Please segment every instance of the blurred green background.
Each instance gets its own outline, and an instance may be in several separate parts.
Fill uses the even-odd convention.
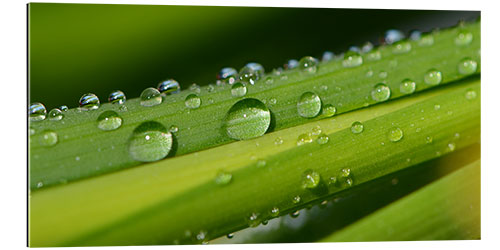
[[[41,101],[49,109],[62,105],[76,107],[82,94],[90,92],[97,94],[102,102],[106,102],[108,94],[115,89],[123,90],[128,98],[137,98],[145,87],[155,87],[159,81],[173,77],[185,88],[193,83],[204,85],[215,82],[217,72],[223,67],[230,66],[238,69],[248,62],[254,61],[262,64],[267,71],[283,65],[288,59],[310,55],[320,58],[323,51],[330,50],[339,54],[352,45],[361,45],[368,40],[377,45],[385,30],[393,28],[408,32],[414,29],[425,31],[453,26],[460,20],[471,20],[479,17],[480,12],[472,11],[384,10],[247,7],[219,7],[132,5],[30,3],[28,7],[29,15],[28,37],[29,47],[29,86],[30,102]]]

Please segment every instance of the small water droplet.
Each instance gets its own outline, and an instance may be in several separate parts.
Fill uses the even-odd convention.
[[[78,157],[77,155],[75,158],[75,161],[79,161],[80,159],[79,155]]]
[[[477,69],[477,62],[469,58],[464,58],[458,65],[458,70],[460,74],[465,75],[469,75],[475,73]]]
[[[119,90],[116,90],[109,94],[108,101],[113,104],[124,104],[126,100],[126,96],[125,96],[124,92],[123,92]]]
[[[233,105],[226,115],[224,127],[229,137],[238,140],[249,139],[261,136],[267,131],[271,122],[271,115],[269,109],[259,100],[251,98],[247,98],[239,101]]]
[[[296,218],[300,215],[300,211],[298,210],[295,211],[290,214],[290,215],[292,218]]]
[[[465,96],[466,99],[471,100],[475,99],[477,96],[476,90],[475,92],[473,89],[470,89],[466,91]]]
[[[415,92],[416,87],[416,83],[413,81],[409,79],[404,79],[400,85],[400,92],[404,94],[411,94]]]
[[[300,58],[299,65],[300,69],[304,72],[313,74],[316,73],[318,66],[318,60],[315,58],[310,56],[306,56],[301,59]]]
[[[79,101],[79,105],[81,110],[86,111],[98,109],[100,105],[100,102],[98,98],[95,94],[89,93],[87,93],[82,96]]]
[[[335,115],[337,111],[336,108],[337,107],[332,106],[334,105],[328,104],[323,107],[323,115],[327,117],[331,117]]]
[[[434,107],[435,110],[440,110],[441,106],[439,104],[435,104]]]
[[[427,144],[431,144],[433,141],[433,137],[429,136],[427,136],[425,140]]]
[[[361,52],[363,53],[367,53],[371,51],[374,47],[372,43],[368,41],[368,42],[365,43],[361,48]]]
[[[297,103],[297,108],[299,115],[305,118],[311,118],[315,117],[320,113],[322,104],[321,105],[321,100],[317,94],[310,92],[306,92],[301,95],[301,96],[298,102]]]
[[[391,91],[389,87],[386,85],[382,83],[380,83],[376,85],[375,86],[371,93],[372,99],[377,102],[381,102],[385,101],[389,99],[391,95]]]
[[[402,54],[410,52],[412,47],[411,48],[411,43],[407,41],[400,41],[396,43],[395,44],[392,51],[395,54]]]
[[[323,62],[327,62],[333,60],[335,56],[333,52],[329,51],[325,51],[322,55],[321,60]]]
[[[306,170],[302,175],[302,187],[305,189],[311,189],[315,188],[319,185],[320,179],[321,178],[319,173],[310,169],[308,170]]]
[[[115,130],[119,128],[122,124],[122,119],[115,111],[107,110],[109,111],[105,111],[98,116],[97,121],[97,127],[102,130],[107,131]]]
[[[195,109],[199,107],[200,107],[201,103],[201,99],[195,94],[189,94],[185,99],[185,105],[186,107],[191,109]]]
[[[300,62],[295,59],[291,59],[289,60],[288,60],[286,64],[284,66],[285,69],[293,69],[298,67]]]
[[[232,239],[234,237],[234,233],[229,233],[228,235],[227,233],[227,238],[230,239]]]
[[[429,85],[437,85],[441,83],[442,79],[442,73],[439,71],[435,69],[430,69],[424,76],[424,82]]]
[[[301,197],[297,195],[298,196],[296,196],[292,198],[292,202],[295,204],[297,204],[301,202]]]
[[[158,84],[157,89],[160,93],[165,95],[179,93],[181,90],[180,84],[175,80],[173,79],[169,79],[163,81]]]
[[[367,53],[365,57],[367,59],[365,60],[372,61],[377,61],[381,59],[381,52],[378,50],[372,50],[371,52]]]
[[[157,89],[150,87],[151,88],[147,88],[143,91],[142,92],[140,96],[140,103],[142,106],[149,107],[161,104],[162,102],[162,98],[160,93]]]
[[[232,179],[232,174],[228,172],[224,171],[219,171],[215,179],[215,183],[218,185],[226,185],[230,183]]]
[[[59,107],[60,110],[64,112],[68,111],[69,110],[68,106],[64,105],[63,105]]]
[[[344,55],[344,59],[342,63],[344,67],[349,68],[360,66],[363,62],[363,59],[359,53],[353,51],[349,51]]]
[[[383,79],[387,78],[388,74],[386,71],[381,71],[379,74],[379,78]]]
[[[277,103],[277,99],[276,98],[273,98],[269,99],[269,104],[271,105],[275,105]]]
[[[277,137],[279,138],[276,138],[274,142],[276,145],[280,145],[283,144],[283,139],[281,137]]]
[[[237,82],[233,84],[231,88],[231,93],[233,97],[241,97],[246,95],[247,91],[247,89],[244,83],[238,82]]]
[[[460,134],[459,133],[455,133],[454,137],[455,139],[459,139],[460,138]]]
[[[344,177],[349,177],[351,174],[351,169],[347,168],[344,168],[340,170],[341,174],[340,172],[340,176],[346,178]]]
[[[261,78],[264,74],[264,69],[261,64],[255,63],[248,63],[240,70],[239,75],[240,80],[246,83],[255,84],[255,82]]]
[[[334,176],[330,177],[328,180],[328,184],[331,185],[338,183],[337,182],[337,178]]]
[[[388,133],[388,137],[391,142],[396,142],[400,141],[403,137],[403,131],[398,127],[394,127],[390,129],[389,129]]]
[[[213,84],[209,84],[207,87],[207,91],[210,93],[215,91],[215,85]]]
[[[317,135],[321,134],[322,130],[320,126],[316,126],[312,128],[312,135]]]
[[[352,178],[346,178],[345,182],[346,186],[352,186],[353,184],[353,182]]]
[[[177,133],[179,129],[177,126],[173,125],[169,128],[169,131],[172,133]]]
[[[152,121],[145,122],[138,126],[134,131],[128,142],[128,150],[131,157],[135,160],[143,162],[153,162],[162,159],[167,156],[171,149],[173,140],[172,135],[162,124]]]
[[[253,212],[255,213],[253,213],[249,216],[247,221],[249,226],[252,227],[257,227],[260,223],[259,216],[260,214]]]
[[[361,122],[357,121],[355,122],[353,122],[351,126],[351,132],[355,134],[357,134],[362,133],[364,129],[364,125]]]
[[[257,167],[260,168],[265,167],[267,164],[268,163],[264,160],[258,160],[256,164]]]
[[[471,32],[466,31],[462,31],[456,36],[455,40],[455,44],[458,46],[465,46],[469,45],[472,41],[473,40],[473,36]]]
[[[368,70],[366,73],[366,77],[370,78],[371,77],[372,77],[374,73],[373,70]]]
[[[389,29],[391,30],[387,30],[384,37],[384,42],[389,45],[402,40],[406,37],[402,31],[394,29]]]
[[[207,232],[203,230],[202,230],[196,235],[196,239],[200,241],[205,239]]]
[[[297,145],[299,146],[307,143],[311,143],[313,141],[311,133],[305,133],[300,135],[299,134],[297,141]]]
[[[357,53],[361,53],[361,49],[359,47],[355,46],[350,46],[348,50],[348,51],[352,51]]]
[[[42,103],[36,102],[30,105],[29,113],[30,121],[40,121],[45,119],[47,114],[47,111],[45,107]]]
[[[222,69],[221,69],[217,75],[217,79],[225,83],[233,84],[238,78],[238,74],[237,70],[231,67],[226,67]]]
[[[42,133],[40,143],[43,146],[50,147],[56,145],[58,141],[58,137],[57,133],[51,130],[47,130],[43,132]]]
[[[420,47],[421,46],[423,47],[432,46],[434,43],[434,39],[433,35],[428,33],[429,34],[423,34],[420,39],[418,43]]]
[[[268,84],[273,84],[274,80],[275,79],[271,76],[269,76],[265,78],[265,83]]]
[[[271,210],[271,214],[273,217],[277,217],[278,216],[280,211],[278,207],[273,207]]]
[[[48,114],[48,119],[52,121],[58,121],[62,119],[63,119],[64,115],[63,115],[61,110],[57,108],[55,108],[51,110]]]
[[[455,150],[456,148],[456,147],[455,143],[452,142],[447,145],[449,151],[451,152]]]
[[[410,32],[409,39],[413,41],[417,41],[420,40],[422,34],[423,33],[418,30],[413,30]]]
[[[43,187],[43,182],[38,182],[37,184],[37,188],[39,188]]]
[[[329,138],[326,134],[322,134],[317,138],[317,142],[320,144],[324,144],[328,143],[329,139]]]

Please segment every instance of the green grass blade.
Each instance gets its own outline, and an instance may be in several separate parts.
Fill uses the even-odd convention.
[[[459,73],[458,64],[465,58],[470,58],[478,63],[476,72],[480,72],[480,21],[432,33],[427,39],[432,38],[432,46],[422,45],[424,38],[418,41],[407,41],[412,49],[405,53],[397,53],[406,47],[405,43],[379,47],[372,52],[363,55],[363,64],[357,67],[344,68],[342,59],[320,64],[316,74],[305,73],[299,69],[286,71],[278,75],[271,73],[255,84],[247,86],[248,90],[246,96],[236,98],[231,95],[230,85],[202,87],[199,94],[196,90],[185,90],[178,94],[167,96],[161,105],[150,107],[142,107],[138,98],[128,100],[124,105],[103,104],[98,110],[81,112],[75,108],[64,113],[64,119],[60,121],[52,121],[30,122],[30,129],[33,133],[29,139],[30,167],[30,189],[34,190],[102,174],[142,164],[131,156],[129,149],[130,138],[134,130],[145,122],[152,121],[158,122],[167,129],[177,125],[178,131],[173,133],[173,146],[167,157],[198,151],[234,141],[228,136],[224,123],[227,113],[234,104],[242,99],[253,98],[260,100],[271,111],[271,123],[267,132],[277,131],[324,118],[326,114],[320,114],[314,118],[305,118],[300,116],[297,107],[298,100],[305,92],[315,92],[319,97],[324,112],[326,105],[335,106],[337,115],[378,103],[372,97],[372,91],[377,84],[384,83],[391,89],[390,99],[395,99],[406,95],[400,91],[400,83],[405,79],[410,79],[416,82],[416,92],[435,87],[425,83],[424,77],[430,69],[438,69],[442,74],[442,84],[450,83],[467,75]],[[119,129],[111,131],[102,131],[97,126],[97,120],[100,114],[109,110],[115,110],[124,121]],[[197,94],[201,99],[201,106],[196,109],[190,109],[185,106],[185,98],[191,94]],[[44,133],[49,129],[57,134],[57,144],[50,146],[44,146]],[[455,41],[463,31],[470,32],[473,38],[469,44],[458,46]],[[372,60],[374,53],[380,53],[381,60]],[[269,76],[272,80],[272,84],[268,84]]]
[[[451,240],[480,239],[480,220],[480,159],[469,165],[445,177],[376,212],[338,232],[322,240],[326,242],[347,241],[376,241],[407,240]]]
[[[127,245],[188,243],[205,241],[256,224],[271,217],[272,207],[278,207],[281,214],[286,214],[346,189],[448,153],[478,142],[479,138],[480,108],[480,82],[476,77],[466,81],[373,107],[310,123],[274,132],[252,140],[238,142],[191,154],[144,165],[143,166],[33,192],[30,197],[30,246],[104,245]],[[311,142],[297,147],[297,137],[320,130],[330,138],[326,144],[317,143],[316,135]],[[321,176],[319,185],[312,189],[303,189],[304,173],[312,170]],[[403,138],[396,142],[390,142],[387,132],[395,126],[404,132]],[[230,182],[225,185],[217,184],[215,180],[221,170],[231,175]],[[359,134],[352,133],[350,127],[355,120],[364,123],[364,131]],[[329,177],[337,177],[337,183],[328,185]],[[300,203],[293,202],[295,196],[300,196]],[[343,176],[347,167],[350,171],[347,177]],[[284,143],[276,143],[280,137]]]

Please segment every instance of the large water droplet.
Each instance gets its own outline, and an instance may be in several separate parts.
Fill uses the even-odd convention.
[[[195,109],[199,107],[200,107],[201,103],[201,99],[195,94],[189,94],[185,99],[185,105],[186,107],[191,109]]]
[[[353,122],[351,126],[351,132],[355,134],[359,134],[359,133],[363,132],[364,128],[364,126],[361,122],[357,121],[355,122]]]
[[[415,92],[416,87],[416,83],[413,81],[409,79],[404,79],[400,85],[400,92],[404,94],[411,94]]]
[[[360,66],[363,62],[363,59],[359,53],[353,51],[349,51],[344,55],[344,59],[342,63],[344,67],[349,68]]]
[[[128,148],[130,156],[135,160],[143,162],[150,162],[159,160],[167,156],[170,151],[172,147],[173,140],[172,135],[162,124],[152,121],[148,121],[150,122],[145,122],[138,126],[134,131],[128,142]]]
[[[382,83],[380,83],[376,85],[375,86],[371,93],[372,99],[377,102],[381,102],[385,101],[389,99],[391,95],[391,91],[389,87],[386,85]]]
[[[389,29],[391,30],[387,30],[384,37],[384,42],[387,44],[392,44],[401,40],[405,38],[405,36],[403,32],[399,30],[393,29]]]
[[[42,131],[40,143],[43,147],[44,146],[48,147],[56,145],[58,141],[58,137],[57,133],[51,130],[47,130],[43,132]]]
[[[115,111],[107,110],[109,111],[105,111],[98,116],[97,121],[97,127],[102,130],[107,131],[115,130],[115,129],[119,128],[122,124],[122,119]]]
[[[222,69],[221,69],[217,75],[217,79],[221,81],[226,83],[233,84],[238,78],[238,74],[237,70],[231,67],[226,67]]]
[[[304,72],[313,74],[316,73],[318,65],[318,61],[316,58],[309,56],[305,56],[300,60],[299,65],[300,69]]]
[[[160,93],[157,89],[150,87],[151,88],[147,88],[141,93],[140,98],[140,103],[142,106],[149,107],[161,104],[162,102],[162,98]]]
[[[232,179],[232,174],[228,172],[224,171],[219,171],[215,179],[215,183],[219,185],[226,185],[230,183]]]
[[[251,98],[247,98],[239,101],[232,106],[225,117],[224,127],[229,137],[238,140],[249,139],[261,136],[267,131],[271,122],[271,115],[269,109],[259,100]]]
[[[424,82],[429,85],[437,85],[441,83],[442,79],[442,73],[439,71],[435,69],[430,69],[424,76]]]
[[[86,93],[88,94],[85,94],[80,98],[79,103],[80,109],[85,111],[98,109],[100,105],[100,102],[98,98],[95,94],[90,93]]]
[[[455,44],[458,46],[464,46],[468,45],[472,42],[473,38],[473,36],[471,32],[466,31],[462,31],[456,36],[455,40]]]
[[[407,41],[402,41],[395,43],[395,44],[392,51],[393,51],[394,54],[402,54],[407,53],[411,51],[411,43]]]
[[[396,142],[400,141],[403,137],[403,131],[398,127],[394,127],[390,129],[389,128],[388,135],[388,139],[392,142]]]
[[[305,189],[312,189],[318,186],[320,181],[320,174],[310,169],[308,170],[306,170],[302,175],[302,187]]]
[[[244,83],[238,82],[237,82],[233,84],[231,88],[231,93],[233,97],[241,97],[246,95],[247,91],[247,89]]]
[[[179,93],[181,90],[180,84],[175,80],[173,79],[169,79],[159,83],[157,87],[158,91],[163,94],[170,94]]]
[[[458,65],[458,70],[460,74],[465,75],[469,75],[475,73],[477,69],[477,62],[469,58],[464,58]]]
[[[109,94],[108,101],[113,104],[124,104],[126,100],[126,96],[125,96],[124,92],[120,91],[121,90],[116,90]]]
[[[317,94],[311,92],[307,92],[303,94],[302,94],[297,104],[297,109],[300,116],[307,118],[311,118],[315,117],[320,113],[322,104],[321,105],[321,100]]]
[[[62,119],[63,119],[64,115],[63,115],[61,110],[57,108],[55,108],[51,110],[48,114],[48,119],[54,121],[58,121]]]

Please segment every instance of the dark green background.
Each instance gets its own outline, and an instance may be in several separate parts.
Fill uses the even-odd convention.
[[[112,90],[119,89],[125,92],[128,98],[137,98],[144,88],[154,86],[163,79],[173,78],[179,81],[184,88],[193,83],[204,85],[215,82],[216,73],[223,67],[230,66],[240,69],[245,63],[252,61],[261,63],[267,71],[280,66],[290,58],[298,59],[306,55],[320,57],[323,51],[328,50],[338,53],[345,51],[351,45],[361,45],[368,40],[377,44],[384,31],[391,28],[399,29],[407,33],[413,29],[428,31],[437,27],[443,28],[453,26],[460,20],[469,20],[479,17],[480,12],[470,11],[435,11],[290,8],[222,7],[131,5],[57,4],[33,3],[28,5],[29,17],[28,35],[29,49],[29,81],[30,102],[38,101],[44,103],[48,109],[64,104],[75,108],[82,94],[89,92],[97,94],[104,103]]]

